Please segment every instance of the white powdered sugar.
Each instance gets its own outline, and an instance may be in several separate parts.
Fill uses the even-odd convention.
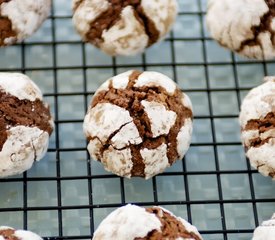
[[[144,110],[147,114],[151,124],[151,129],[153,136],[153,137],[157,137],[161,135],[168,134],[171,128],[175,123],[177,116],[175,112],[167,110],[163,104],[156,102],[149,102],[144,100],[140,103],[144,106]]]
[[[129,76],[135,71],[131,70],[129,71],[127,71],[123,73],[119,74],[115,76],[110,80],[112,80],[112,84],[113,88],[118,89],[126,89],[127,86],[129,82]]]
[[[128,56],[137,54],[142,52],[148,47],[163,38],[171,28],[177,15],[177,4],[176,0],[157,0],[134,2],[128,1],[130,2],[116,1],[111,3],[106,0],[73,0],[73,21],[77,31],[78,31],[84,41],[90,42],[108,54],[113,56],[118,55],[123,55]]]
[[[265,77],[265,83],[251,90],[244,99],[242,105],[239,119],[242,130],[241,137],[243,144],[247,149],[246,155],[249,159],[252,166],[265,176],[270,176],[275,179],[275,150],[275,129],[271,128],[268,128],[261,132],[260,129],[247,129],[247,125],[249,121],[262,121],[267,115],[271,113],[275,113],[275,77]],[[261,145],[254,145],[256,140]]]
[[[90,155],[96,160],[100,160],[103,164],[106,170],[110,171],[120,176],[131,177],[131,171],[133,164],[132,162],[131,149],[121,149],[126,147],[130,144],[138,144],[142,142],[137,129],[128,111],[115,105],[108,103],[103,103],[101,104],[97,104],[94,108],[90,109],[85,118],[83,128],[84,126],[84,132],[88,137],[91,136],[92,138],[89,143],[88,148]],[[111,147],[104,151],[101,159],[101,154],[100,150],[113,133],[115,135],[110,140]]]
[[[180,158],[181,160],[186,153],[189,148],[191,141],[192,132],[193,128],[192,120],[189,118],[185,120],[184,124],[180,130],[177,137],[177,151],[179,156],[179,160]]]
[[[74,8],[73,22],[77,30],[84,40],[86,40],[86,35],[90,29],[90,25],[95,19],[109,8],[110,4],[107,0],[73,0],[73,10]]]
[[[275,77],[267,77],[265,82],[261,85],[252,89],[247,95],[244,99],[242,103],[240,115],[240,123],[242,128],[244,128],[249,120],[254,119],[264,118],[267,114],[275,110]]]
[[[39,161],[45,154],[47,150],[49,139],[49,135],[47,132],[43,131],[36,127],[17,126],[11,128],[7,131],[8,137],[4,144],[2,149],[0,153],[1,164],[0,169],[0,177],[5,177],[21,173],[29,169],[32,165],[34,161]]]
[[[111,140],[112,146],[116,148],[116,149],[120,149],[130,145],[131,144],[137,145],[141,143],[142,141],[141,137],[140,136],[138,130],[136,126],[132,121],[121,128],[119,132],[114,135]]]
[[[187,108],[189,108],[193,113],[193,108],[192,103],[189,97],[184,93],[183,92],[182,104]]]
[[[88,151],[93,159],[102,162],[106,170],[125,177],[139,176],[148,179],[153,176],[164,171],[171,163],[176,161],[178,156],[181,160],[189,147],[192,133],[192,118],[188,115],[188,108],[192,113],[192,105],[190,100],[185,94],[181,94],[176,85],[171,79],[162,74],[155,72],[142,72],[129,71],[108,79],[96,92],[84,120],[83,128],[86,136],[89,142],[88,147]],[[178,115],[177,107],[187,112],[186,114]],[[176,142],[176,144],[171,144],[171,141]],[[171,106],[174,104],[179,106]],[[178,127],[179,124],[183,125]]]
[[[265,221],[259,226],[254,231],[252,240],[273,240],[275,235],[275,216],[273,215],[272,219]]]
[[[149,213],[143,208],[130,204],[123,207],[119,208],[114,211],[102,221],[98,228],[94,234],[93,240],[106,240],[113,239],[126,240],[145,237],[150,232],[154,230],[161,230],[161,223],[159,219],[153,214]]]
[[[133,121],[133,120],[128,111],[123,108],[117,106],[109,103],[100,103],[102,104],[97,104],[94,108],[90,109],[84,120],[84,131],[87,136],[91,136],[99,138],[104,144],[111,134],[118,130],[123,126]],[[125,142],[131,137],[125,136],[127,138]]]
[[[120,18],[121,19],[108,30],[104,30],[102,35],[103,41],[100,45],[101,49],[105,52],[111,55],[134,55],[143,51],[146,47],[148,45],[149,37],[146,35],[144,27],[137,19],[131,6],[127,6],[127,7],[123,9]]]
[[[259,147],[252,147],[248,149],[246,154],[250,161],[251,165],[255,168],[262,174],[265,176],[269,176],[271,173],[271,175],[275,180],[275,160],[274,162],[275,156],[275,150],[274,152],[275,146],[275,139],[273,138],[272,138],[268,140],[268,142],[263,145]]]
[[[8,73],[4,72],[6,73],[0,73],[0,90],[1,90],[16,97],[21,100],[28,99],[26,100],[34,101],[37,99],[42,100],[42,94],[39,88],[38,87],[30,78],[23,74],[19,73]]]
[[[220,44],[249,58],[262,59],[267,59],[275,57],[275,49],[274,40],[272,43],[271,34],[268,30],[268,28],[272,28],[272,20],[271,22],[271,26],[265,26],[262,32],[257,31],[255,34],[253,31],[253,27],[260,26],[263,16],[270,10],[265,0],[240,0],[236,1],[228,0],[208,0],[208,10],[206,19],[208,27],[213,38],[217,40]],[[254,44],[245,44],[245,41],[255,39]]]
[[[101,161],[104,166],[106,170],[116,174],[120,176],[123,176],[129,178],[131,177],[131,172],[133,165],[132,159],[131,150],[128,148],[121,150],[116,150],[111,146],[106,150],[104,151],[103,156]]]
[[[172,95],[174,94],[176,89],[176,85],[174,81],[165,75],[161,73],[150,71],[144,71],[138,78],[138,79],[135,84],[134,87],[141,87],[146,86],[150,87],[155,86],[164,88],[168,93]]]
[[[44,240],[41,237],[34,233],[30,231],[24,230],[16,230],[10,227],[5,226],[1,226],[0,229],[0,231],[7,230],[13,230],[15,231],[13,235],[13,237],[15,237],[21,240]],[[0,235],[0,240],[5,240],[5,238],[4,237]]]
[[[119,208],[114,211],[110,214],[103,220],[94,234],[93,240],[107,240],[112,239],[127,240],[140,239],[138,238],[151,239],[152,237],[152,232],[157,232],[161,234],[158,237],[164,237],[160,239],[168,240],[169,239],[175,239],[174,236],[177,235],[177,231],[172,233],[173,237],[169,237],[169,226],[167,232],[162,236],[162,232],[165,228],[166,223],[168,226],[170,220],[164,217],[164,213],[170,215],[171,219],[175,218],[179,225],[182,223],[184,227],[184,231],[196,235],[196,239],[198,239],[202,240],[202,238],[198,231],[196,227],[192,225],[183,219],[175,216],[170,212],[164,208],[155,206],[155,207],[147,209],[134,205],[129,204]],[[185,237],[178,237],[177,240],[181,239],[184,240],[194,240],[195,238],[192,237],[187,238]],[[146,210],[155,211],[152,213]],[[161,218],[163,222],[163,226],[162,223],[159,218]],[[179,236],[182,234],[179,231]]]
[[[145,164],[145,169],[144,171],[145,175],[145,179],[148,179],[155,175],[159,173],[162,173],[166,168],[170,166],[169,161],[167,157],[167,145],[163,143],[158,147],[154,149],[149,149],[145,148],[140,151],[140,153],[142,157]]]
[[[145,13],[153,22],[158,30],[160,34],[160,38],[164,37],[169,31],[175,20],[177,15],[178,5],[177,6],[177,1],[173,0],[149,0],[151,1],[146,0],[142,0],[141,2],[141,6],[143,7]]]
[[[6,17],[10,20],[12,24],[12,28],[17,34],[16,39],[6,39],[4,44],[12,44],[17,38],[17,41],[21,41],[34,33],[47,17],[49,15],[51,4],[51,0],[10,0],[12,1],[5,2],[0,5],[0,10],[1,16]]]

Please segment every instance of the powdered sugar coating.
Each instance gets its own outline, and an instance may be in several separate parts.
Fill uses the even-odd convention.
[[[185,154],[190,144],[192,129],[192,105],[190,100],[185,94],[181,94],[175,83],[169,78],[162,74],[154,72],[140,72],[131,70],[113,77],[109,79],[99,87],[92,100],[91,105],[85,117],[83,126],[85,134],[89,142],[88,149],[92,158],[102,162],[106,170],[110,171],[120,176],[130,177],[135,176],[145,177],[147,179],[157,174],[162,172],[174,162]],[[183,123],[182,119],[190,120]]]
[[[138,6],[144,10],[138,11],[134,7],[138,2],[133,2],[125,5],[121,4],[122,6],[121,12],[116,19],[112,20],[113,24],[105,24],[103,23],[101,36],[91,40],[89,34],[93,24],[99,24],[94,22],[96,20],[110,8],[112,3],[106,0],[101,1],[99,0],[73,0],[73,21],[77,31],[85,41],[90,41],[109,55],[134,55],[143,51],[150,45],[149,32],[152,27],[144,26],[150,24],[149,21],[153,24],[159,36],[155,36],[154,42],[158,41],[167,34],[174,22],[177,14],[177,4],[176,0],[161,0],[141,1],[140,6]]]
[[[114,211],[103,220],[97,229],[94,234],[93,240],[107,240],[112,239],[127,240],[134,239],[140,237],[144,237],[150,232],[156,229],[160,231],[161,223],[157,217],[153,214],[149,213],[143,208],[130,204],[123,207],[119,208]]]
[[[183,126],[178,134],[177,139],[177,149],[179,156],[180,159],[182,159],[186,153],[189,148],[191,141],[191,137],[193,129],[192,119],[186,119]]]
[[[129,82],[129,76],[135,71],[131,70],[128,70],[130,71],[127,71],[123,73],[119,74],[115,76],[111,79],[112,81],[112,86],[116,89],[125,89],[127,86]]]
[[[145,49],[148,44],[149,39],[145,32],[142,24],[136,18],[132,7],[128,6],[122,10],[121,17],[120,19],[114,26],[107,30],[104,30],[102,35],[103,41],[100,45],[100,48],[105,52],[110,55],[134,55],[141,52]]]
[[[275,235],[275,215],[273,215],[273,216],[270,220],[264,221],[261,225],[256,228],[253,234],[253,236],[252,240],[273,240]]]
[[[178,9],[177,1],[171,0],[152,0],[150,1],[146,0],[142,0],[141,2],[141,6],[142,6],[146,15],[149,16],[154,23],[156,27],[160,33],[160,38],[164,37],[170,30],[170,29],[174,22],[176,18]]]
[[[104,103],[102,104],[97,104],[94,108],[90,109],[85,117],[84,122],[84,132],[86,136],[90,136],[97,137],[100,141],[105,142],[109,137],[113,133],[118,130],[123,126],[133,121],[133,120],[128,111],[115,105],[108,103]],[[126,142],[128,142],[127,140],[132,136],[126,136]]]
[[[176,89],[176,85],[175,82],[165,75],[161,73],[150,71],[145,71],[139,76],[137,81],[135,85],[133,86],[138,87],[149,86],[147,87],[154,86],[158,86],[164,88],[169,94],[173,95]]]
[[[250,121],[261,121],[269,114],[275,112],[275,77],[265,77],[265,83],[251,90],[244,99],[242,105],[239,119],[242,130],[241,137],[243,144],[246,148],[246,154],[249,159],[252,166],[265,176],[270,176],[275,178],[275,134],[275,128],[268,128],[261,132],[260,129],[246,129],[247,125]],[[261,143],[261,145],[253,145],[254,141]]]
[[[111,139],[111,143],[116,149],[120,149],[130,145],[131,144],[137,145],[141,143],[142,141],[142,140],[139,134],[138,130],[136,126],[133,122],[130,122],[122,127],[119,132],[116,133]]]
[[[240,115],[240,123],[242,128],[244,128],[247,123],[250,119],[257,119],[265,117],[268,113],[274,111],[275,109],[275,76],[271,76],[267,78],[266,78],[264,83],[261,85],[252,89],[247,95],[244,99],[242,103]]]
[[[118,175],[121,176],[129,178],[131,177],[131,172],[133,165],[131,151],[129,148],[124,149],[120,150],[116,150],[114,147],[110,146],[106,151],[104,151],[102,160],[100,161],[104,164],[105,169]]]
[[[0,167],[0,177],[5,177],[13,175],[19,174],[29,169],[32,165],[34,161],[39,161],[45,154],[47,150],[49,138],[49,134],[43,131],[36,127],[15,126],[9,129],[8,132],[8,138],[4,144],[1,152],[0,153],[1,164]]]
[[[73,0],[73,10],[74,8],[73,22],[76,28],[76,29],[83,39],[86,40],[86,35],[90,28],[90,24],[101,14],[109,8],[110,4],[107,0]]]
[[[12,1],[5,2],[1,4],[0,9],[1,16],[6,17],[10,20],[12,24],[12,28],[17,34],[16,38],[8,38],[4,40],[5,44],[9,45],[17,41],[21,41],[26,38],[33,34],[40,26],[49,14],[51,5],[51,0],[10,0]]]
[[[174,216],[172,213],[165,209],[160,207],[154,207],[159,211],[156,214],[148,212],[144,208],[129,204],[119,208],[114,211],[105,218],[101,223],[97,229],[94,234],[93,240],[107,240],[111,239],[128,240],[133,240],[139,238],[146,238],[147,240],[149,234],[155,231],[161,232],[162,224],[158,217],[159,214],[160,218],[164,213],[167,213],[175,218],[182,223],[185,228],[187,232],[196,234],[199,239],[202,239],[196,227],[193,226],[181,218]],[[176,239],[191,240],[195,240],[192,238],[180,238],[182,237]]]
[[[148,179],[157,174],[163,172],[166,168],[170,166],[169,161],[167,157],[167,145],[163,143],[158,147],[154,149],[146,149],[146,148],[141,150],[140,153],[142,157],[145,164],[145,169],[144,171],[145,175],[145,179]]]
[[[250,161],[251,165],[255,168],[262,174],[265,176],[272,176],[274,180],[275,170],[275,160],[274,162],[275,156],[275,150],[274,152],[275,146],[275,140],[274,138],[270,138],[267,143],[266,143],[260,147],[256,148],[257,147],[252,147],[248,150],[246,154]]]
[[[144,100],[140,103],[143,105],[144,109],[148,116],[151,123],[151,129],[153,136],[153,137],[157,137],[161,135],[168,134],[171,128],[175,123],[177,116],[175,112],[167,110],[163,104],[156,102],[149,102]]]
[[[36,84],[27,76],[23,74],[19,73],[0,73],[0,90],[1,90],[14,96],[21,100],[28,99],[26,100],[34,101],[37,99],[42,100],[42,94],[40,90]]]
[[[206,19],[208,27],[213,38],[217,40],[221,45],[239,53],[240,54],[250,58],[261,59],[269,59],[275,57],[275,51],[274,38],[272,41],[270,29],[272,29],[272,20],[269,27],[266,22],[260,27],[265,29],[263,30],[257,30],[255,34],[253,31],[253,27],[259,27],[263,20],[264,15],[268,13],[269,8],[265,0],[249,0],[251,1],[242,0],[234,1],[230,0],[208,0],[208,10]],[[250,44],[246,42],[247,40],[251,40]],[[271,28],[268,30],[265,28]]]
[[[13,236],[18,238],[20,240],[44,240],[41,237],[34,233],[30,231],[22,230],[16,230],[10,227],[5,226],[1,226],[0,229],[0,231],[7,230],[13,230],[15,231],[13,235]],[[2,239],[5,240],[5,238],[4,237],[0,235],[0,240]]]
[[[84,132],[87,136],[91,136],[92,138],[89,143],[88,148],[90,155],[96,160],[101,160],[106,170],[110,171],[120,176],[130,177],[131,169],[133,165],[130,149],[121,149],[130,144],[138,144],[142,142],[142,140],[136,127],[133,123],[128,111],[115,105],[107,103],[97,105],[88,112],[84,120]],[[108,149],[104,151],[102,159],[100,159],[100,150],[111,134],[115,134],[110,140],[111,145]]]

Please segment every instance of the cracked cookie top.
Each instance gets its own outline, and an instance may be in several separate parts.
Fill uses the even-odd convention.
[[[174,216],[172,213],[165,209],[160,207],[144,208],[129,204],[117,209],[104,219],[94,234],[93,240],[105,240],[109,239],[132,240],[142,240],[167,239],[182,240],[186,239],[191,240],[203,240],[196,227],[179,217]]]
[[[252,240],[273,240],[275,235],[275,214],[273,214],[272,218],[270,220],[264,221],[261,225],[256,228],[253,234],[253,236]]]
[[[275,146],[275,77],[265,77],[265,83],[251,90],[244,99],[241,108],[240,117],[239,117],[241,128],[241,138],[246,151],[246,154],[250,161],[252,166],[264,175],[275,178],[275,162],[274,158]]]
[[[0,129],[1,133],[0,138],[0,177],[4,177],[21,173],[30,168],[33,162],[41,159],[44,155],[47,149],[49,137],[53,130],[53,122],[48,105],[45,104],[42,99],[42,95],[38,87],[25,75],[17,73],[0,73]]]
[[[251,1],[241,0],[236,1],[228,0],[209,0],[208,5],[207,17],[206,18],[208,27],[213,38],[219,42],[223,46],[229,49],[249,58],[260,59],[271,59],[275,57],[275,0],[249,0]]]
[[[167,34],[175,20],[177,13],[177,2],[174,0],[162,0],[164,1],[153,0],[149,1],[145,0],[73,0],[73,21],[77,31],[78,31],[84,41],[89,42],[100,48],[109,55],[133,55],[143,51],[146,48],[157,42]]]
[[[51,4],[51,0],[0,0],[0,46],[4,46],[13,44],[21,41],[33,34],[40,26],[47,17],[50,11]]]
[[[36,234],[32,232],[24,230],[16,230],[10,227],[2,226],[0,226],[0,239],[5,240],[42,240],[42,238]]]
[[[121,176],[129,177],[136,176],[148,178],[164,171],[164,169],[183,157],[189,147],[192,133],[192,107],[189,98],[178,89],[175,83],[170,79],[164,75],[156,72],[149,72],[129,71],[114,77],[103,84],[96,92],[84,120],[84,131],[89,141],[88,149],[91,155],[94,159],[102,162],[107,170]]]

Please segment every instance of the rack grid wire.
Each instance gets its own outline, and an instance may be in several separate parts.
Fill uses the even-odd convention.
[[[0,50],[0,71],[11,71],[27,73],[41,88],[55,118],[55,128],[46,157],[24,174],[0,180],[0,225],[5,225],[32,230],[47,239],[91,239],[94,231],[104,217],[114,209],[127,203],[135,203],[141,206],[161,205],[196,225],[206,240],[246,240],[251,239],[254,228],[265,219],[269,219],[275,208],[275,183],[269,178],[264,177],[251,168],[245,157],[239,134],[238,115],[241,101],[249,89],[261,83],[263,77],[267,75],[275,75],[275,61],[253,61],[242,58],[220,47],[210,37],[205,25],[206,0],[178,0],[180,12],[173,30],[164,41],[149,49],[143,54],[131,58],[121,57],[112,58],[105,55],[91,45],[82,43],[79,37],[74,31],[71,20],[71,0],[54,0],[51,15],[35,35],[23,43]],[[91,97],[97,88],[104,81],[114,75],[130,69],[153,70],[169,75],[190,96],[194,107],[194,132],[190,149],[184,159],[175,164],[165,172],[147,181],[138,178],[130,179],[123,179],[106,172],[98,162],[91,161],[86,150],[86,142],[82,130],[82,122]]]

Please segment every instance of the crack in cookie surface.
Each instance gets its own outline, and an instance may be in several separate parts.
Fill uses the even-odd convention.
[[[14,237],[15,231],[14,229],[3,229],[5,230],[0,230],[0,236],[4,238],[4,240],[21,240],[15,236]]]
[[[3,146],[6,141],[8,137],[8,130],[13,127],[21,125],[29,127],[37,127],[41,130],[46,131],[50,135],[53,129],[50,123],[51,119],[50,111],[48,107],[44,105],[44,104],[41,100],[37,99],[34,101],[26,100],[28,99],[23,100],[19,100],[18,98],[0,90],[0,133],[1,131],[0,140],[0,151],[2,150]]]
[[[138,78],[142,73],[134,70],[129,77],[128,83],[125,89],[114,89],[112,80],[110,80],[109,89],[100,91],[93,98],[91,105],[92,108],[101,103],[109,103],[115,105],[128,111],[136,128],[137,128],[139,135],[142,140],[140,144],[128,144],[122,149],[130,148],[132,157],[133,167],[131,171],[131,176],[144,176],[145,164],[141,155],[141,150],[145,149],[154,150],[164,144],[167,146],[167,153],[166,153],[169,165],[173,164],[179,157],[179,153],[177,151],[177,137],[186,119],[192,119],[192,110],[183,105],[183,93],[178,89],[176,89],[173,95],[169,94],[163,87],[157,86],[150,86],[134,87]],[[173,112],[176,116],[173,124],[166,135],[162,133],[154,137],[152,129],[152,123],[142,103],[144,101],[149,102],[155,102],[160,104],[168,111]],[[111,134],[106,142],[102,143],[101,154],[112,145],[111,142],[112,137],[119,131],[119,129]],[[124,124],[129,124],[128,122]],[[121,130],[123,126],[120,127]]]
[[[182,238],[187,239],[201,240],[201,238],[196,234],[192,232],[189,232],[186,228],[177,218],[173,216],[169,213],[157,207],[152,207],[154,208],[147,208],[146,211],[150,213],[155,215],[159,220],[161,223],[161,231],[155,230],[151,231],[146,237],[141,237],[133,239],[136,240],[149,240],[168,239],[178,239]]]
[[[99,47],[99,43],[103,41],[102,36],[103,31],[109,29],[113,26],[120,20],[120,16],[122,11],[125,7],[130,6],[133,8],[135,17],[141,24],[144,28],[145,32],[149,38],[148,47],[158,41],[160,34],[156,27],[154,23],[150,18],[150,17],[146,15],[141,4],[141,0],[107,0],[110,4],[109,8],[99,16],[95,20],[90,23],[90,30],[86,33],[86,38],[98,47]]]
[[[259,132],[259,135],[273,129],[275,130],[275,115],[272,111],[271,113],[268,113],[264,118],[260,119],[253,119],[248,121],[243,131],[247,131],[256,130]],[[256,148],[260,147],[269,141],[272,137],[270,136],[264,139],[263,140],[260,136],[249,140],[249,145],[247,145],[245,146],[247,150],[252,147],[256,147]]]
[[[270,39],[273,46],[275,49],[275,30],[273,30],[271,25],[273,20],[275,19],[275,1],[273,0],[264,0],[267,5],[269,9],[269,11],[263,15],[260,19],[260,24],[256,26],[252,25],[250,30],[253,34],[253,38],[245,40],[241,43],[240,47],[236,51],[240,54],[244,49],[247,46],[251,47],[255,46],[259,46],[261,48],[263,56],[261,57],[265,58],[262,43],[259,37],[261,33],[268,32],[271,34]]]
[[[16,37],[17,35],[16,31],[14,31],[12,27],[12,23],[10,19],[8,17],[4,16],[1,15],[1,4],[11,1],[12,0],[0,0],[0,46],[2,46],[6,45],[5,40],[6,39],[10,38],[14,38],[14,41],[16,41]]]

